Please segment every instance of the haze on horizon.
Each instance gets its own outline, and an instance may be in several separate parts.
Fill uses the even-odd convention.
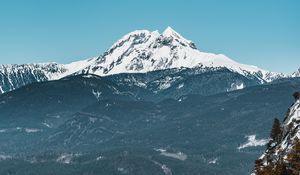
[[[157,30],[161,32],[169,25],[184,37],[194,42],[200,51],[224,54],[238,62],[257,66],[264,69],[280,72],[290,73],[300,68],[300,37],[299,33],[300,29],[300,10],[299,12],[300,2],[295,0],[276,2],[270,0],[262,1],[257,0],[245,2],[232,0],[221,2],[216,0],[210,1],[204,1],[188,0],[183,2],[157,1],[159,0],[122,2],[115,0],[99,1],[93,0],[89,1],[55,0],[42,1],[34,0],[1,2],[0,8],[0,19],[1,23],[0,32],[0,64],[21,63],[52,62],[67,63],[101,54],[124,35],[134,30],[143,29],[152,31]]]

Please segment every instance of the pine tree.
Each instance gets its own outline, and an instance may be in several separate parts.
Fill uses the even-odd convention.
[[[295,92],[294,94],[293,92],[293,98],[294,96],[295,100],[299,100],[300,98],[300,93],[299,92]]]
[[[282,130],[280,125],[280,121],[276,118],[275,117],[273,124],[270,136],[272,140],[273,141],[277,143],[280,141],[282,133]]]
[[[294,175],[299,175],[300,169],[300,140],[296,139],[295,144],[292,149],[292,150],[288,155],[287,159],[289,167],[290,171],[291,169],[291,174]]]
[[[275,166],[273,174],[276,175],[289,175],[288,171],[287,170],[286,166],[282,158],[280,158],[280,159],[276,164],[276,168]]]
[[[263,161],[260,159],[256,160],[255,161],[255,171],[257,175],[261,174],[262,169],[263,165]]]

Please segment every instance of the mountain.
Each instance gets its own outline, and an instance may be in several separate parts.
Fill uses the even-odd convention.
[[[0,100],[0,167],[6,167],[0,170],[0,174],[118,174],[186,174],[208,174],[241,175],[250,173],[252,163],[261,153],[269,134],[265,128],[270,128],[269,124],[274,117],[284,112],[291,99],[289,95],[300,86],[300,78],[287,79],[277,82],[208,96],[188,94],[175,99],[175,93],[167,93],[168,90],[173,91],[179,86],[171,83],[171,88],[156,93],[149,87],[166,71],[155,71],[150,73],[149,77],[142,73],[133,81],[125,84],[127,78],[136,74],[120,74],[102,77],[94,75],[81,75],[65,77],[59,80],[36,83],[31,84],[1,95]],[[216,77],[209,74],[214,72],[199,74],[194,76]],[[187,69],[184,76],[197,71]],[[220,75],[231,71],[221,70]],[[197,78],[186,78],[190,81]],[[147,89],[141,80],[146,82]],[[187,84],[191,89],[196,88]],[[177,71],[174,68],[175,77]],[[169,71],[168,75],[173,76]]]
[[[138,72],[143,73],[158,70],[163,70],[173,68],[192,68],[196,67],[209,68],[217,68],[224,67],[246,76],[250,74],[255,75],[263,80],[269,81],[279,74],[269,72],[258,68],[254,66],[251,66],[238,63],[221,54],[215,54],[202,52],[197,49],[194,43],[184,38],[170,27],[169,27],[161,34],[157,31],[152,32],[145,30],[135,31],[128,34],[114,44],[110,49],[97,59],[96,63],[86,68],[82,72],[87,73],[91,73],[99,75],[106,75],[122,73],[134,73]]]
[[[23,64],[19,65],[15,64],[4,65],[0,65],[0,94],[6,92],[11,91],[18,88],[31,83],[36,82],[48,81],[52,80],[56,80],[66,76],[74,73],[91,64],[93,59],[88,59],[82,61],[74,62],[66,65],[54,63],[29,64]]]
[[[234,90],[240,86],[250,86],[256,84],[257,80],[244,79],[240,74],[233,75],[228,69],[202,73],[192,69],[186,69],[184,72],[175,70],[160,71],[156,71],[145,74],[120,74],[102,77],[95,75],[79,75],[66,77],[59,80],[34,83],[24,86],[9,93],[2,94],[0,104],[0,109],[1,113],[0,117],[7,121],[11,121],[9,125],[13,125],[14,121],[9,119],[21,118],[23,119],[34,118],[47,118],[49,116],[60,116],[61,120],[65,116],[73,113],[87,105],[103,100],[113,99],[139,101],[149,101],[158,102],[167,99],[176,99],[184,95],[193,94],[210,95],[226,91]],[[220,81],[220,79],[229,79],[226,81]],[[223,89],[228,86],[233,89]],[[14,108],[8,107],[14,104]],[[229,82],[229,84],[223,84]]]
[[[207,174],[242,175],[251,173],[251,164],[264,150],[264,146],[269,142],[267,129],[274,116],[282,114],[290,101],[290,94],[299,89],[300,83],[299,74],[295,73],[291,76],[266,71],[253,66],[238,63],[223,55],[201,52],[194,44],[169,27],[163,32],[142,30],[131,32],[118,41],[101,56],[66,64],[51,63],[12,65],[0,65],[0,117],[0,168],[0,174],[145,174]],[[293,131],[286,130],[287,138],[294,140]],[[289,148],[293,149],[294,141],[291,140]],[[274,146],[272,141],[268,145]],[[292,122],[297,123],[290,117]]]
[[[277,73],[266,71],[253,66],[246,65],[238,63],[221,54],[206,53],[198,50],[193,42],[186,39],[171,28],[169,26],[164,32],[160,33],[156,31],[151,32],[146,30],[140,30],[132,32],[124,36],[101,56],[67,64],[50,63],[38,64],[8,65],[0,65],[0,93],[2,93],[13,90],[30,83],[43,81],[56,80],[74,74],[93,74],[101,76],[105,76],[122,73],[147,73],[153,71],[172,69],[179,69],[194,68],[211,71],[225,68],[235,73],[237,73],[247,78],[255,78],[260,80],[259,84],[272,81],[272,80],[284,77],[286,75]]]
[[[300,77],[300,68],[292,74],[292,77]]]
[[[155,97],[156,101],[160,101],[160,99],[169,98],[176,99],[184,95],[193,94],[197,94],[205,96],[225,92],[241,89],[247,87],[254,86],[260,84],[260,79],[254,76],[250,76],[246,77],[239,74],[231,71],[225,68],[216,69],[212,70],[204,70],[201,68],[187,68],[183,69],[170,69],[157,71],[153,71],[148,73],[142,73],[118,74],[107,76],[105,77],[118,84],[133,86],[138,86],[149,91],[154,94],[153,97]],[[145,100],[151,100],[150,98]]]
[[[259,159],[255,161],[255,171],[251,174],[256,175],[270,174],[275,175],[298,175],[300,171],[300,93],[296,92],[293,96],[294,96],[296,101],[289,107],[282,124],[280,126],[279,120],[275,118],[273,125],[271,135],[271,139],[268,144],[267,149]]]

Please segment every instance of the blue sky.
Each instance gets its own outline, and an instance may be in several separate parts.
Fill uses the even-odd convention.
[[[300,67],[300,1],[296,0],[209,0],[205,1],[195,0],[78,0],[0,0],[0,64],[17,63],[46,62],[54,61],[64,63],[99,55],[107,49],[117,40],[125,34],[137,29],[143,29],[163,31],[169,25],[186,38],[194,41],[201,51],[217,53],[222,53],[239,62],[254,65],[270,70],[290,73]]]

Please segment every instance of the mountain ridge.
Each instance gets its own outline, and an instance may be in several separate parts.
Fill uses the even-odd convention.
[[[264,149],[260,146],[252,146],[239,149],[240,145],[246,141],[245,136],[254,134],[259,138],[267,138],[269,134],[266,130],[273,117],[284,112],[290,101],[289,94],[299,87],[300,79],[292,79],[282,82],[260,86],[255,86],[235,91],[208,96],[196,95],[192,92],[179,98],[171,99],[172,95],[163,97],[163,101],[154,100],[153,102],[142,100],[148,93],[138,86],[135,88],[128,84],[117,83],[111,79],[120,76],[119,80],[127,80],[120,74],[102,77],[89,75],[70,76],[59,80],[32,84],[4,94],[0,96],[0,125],[1,153],[6,160],[0,161],[1,167],[11,167],[0,171],[2,175],[12,171],[22,172],[23,168],[35,167],[41,172],[47,172],[50,168],[58,170],[65,169],[57,174],[66,174],[65,171],[72,172],[73,167],[88,167],[92,174],[99,174],[93,171],[102,169],[103,161],[110,165],[105,174],[123,165],[119,160],[125,160],[130,167],[130,172],[138,168],[133,160],[139,157],[144,159],[142,169],[148,172],[143,174],[161,174],[162,170],[154,171],[150,167],[154,160],[169,167],[175,174],[183,174],[188,171],[192,174],[212,174],[237,175],[245,174],[251,170],[251,164]],[[70,161],[63,162],[61,157],[71,156]],[[145,74],[141,74],[140,80],[148,79]],[[32,170],[18,174],[32,174]],[[79,174],[86,169],[79,168]],[[123,76],[132,76],[132,74],[123,74]],[[188,156],[182,160],[179,156]],[[137,153],[137,148],[143,150]],[[189,84],[185,87],[193,88]],[[170,75],[164,71],[159,72]],[[214,77],[209,74],[207,77]],[[225,76],[220,76],[222,80]],[[179,164],[181,168],[177,168]]]
[[[233,72],[236,72],[244,76],[254,76],[260,79],[262,84],[266,82],[270,82],[278,78],[287,77],[285,74],[272,72],[261,69],[257,67],[238,63],[234,61],[222,54],[216,54],[199,51],[193,42],[186,39],[170,27],[168,27],[161,33],[155,31],[151,32],[147,30],[138,30],[129,33],[113,44],[109,49],[99,56],[73,62],[68,64],[50,63],[24,64],[19,65],[17,64],[0,65],[0,93],[10,91],[30,83],[43,81],[56,80],[74,74],[95,74],[101,76],[105,76],[122,73],[145,73],[158,70],[165,70],[175,68],[181,69],[186,68],[193,68],[198,67],[204,70],[212,70],[225,67]],[[299,75],[295,73],[294,77]]]
[[[254,74],[255,73],[261,73],[260,77],[268,81],[276,74],[260,69],[255,66],[240,64],[234,61],[222,54],[217,54],[202,52],[198,50],[193,42],[184,38],[169,26],[166,30],[161,33],[157,31],[139,30],[129,33],[116,42],[110,49],[97,59],[97,63],[93,65],[85,70],[85,72],[94,73],[98,75],[107,75],[128,72],[126,73],[146,72],[171,68],[179,68],[184,67],[188,68],[199,67],[225,67],[241,74],[245,75],[248,73]]]

